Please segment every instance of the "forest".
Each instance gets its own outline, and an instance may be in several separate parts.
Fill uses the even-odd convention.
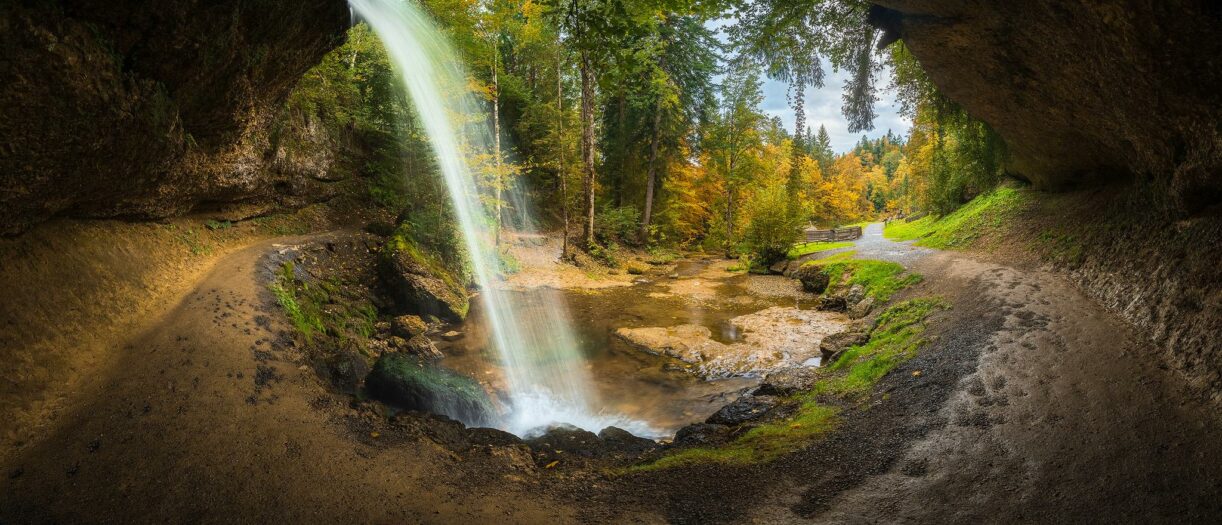
[[[573,246],[612,260],[618,247],[694,249],[736,257],[748,255],[757,267],[781,259],[804,227],[829,228],[883,218],[932,212],[944,215],[1002,180],[1005,146],[991,130],[940,95],[902,44],[875,47],[866,2],[813,3],[799,10],[784,2],[726,2],[623,0],[569,2],[565,1],[424,1],[424,5],[446,29],[468,66],[470,90],[486,103],[486,119],[496,138],[487,150],[468,152],[502,228],[517,228],[515,207],[538,202],[547,228],[568,229]],[[413,115],[377,37],[362,23],[349,30],[347,41],[305,75],[290,96],[289,107],[331,129],[355,129],[360,141],[378,154],[363,168],[381,182],[386,199],[396,193],[437,196],[442,188],[430,179],[428,141],[412,126]],[[887,132],[875,139],[862,138],[850,152],[834,153],[825,126],[805,121],[803,97],[807,87],[821,87],[827,69],[851,72],[851,84],[844,86],[843,111],[853,132],[873,131],[873,107],[880,89],[896,89],[905,115],[915,123],[907,138]],[[761,110],[763,79],[785,80],[796,121],[785,123]],[[444,198],[416,198],[404,203],[414,223],[446,228]],[[424,176],[408,177],[409,190],[398,192],[403,170]],[[529,196],[511,203],[509,195]]]

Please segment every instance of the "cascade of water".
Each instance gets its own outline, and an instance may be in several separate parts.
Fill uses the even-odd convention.
[[[642,434],[653,434],[648,427],[592,410],[592,394],[587,391],[588,373],[571,330],[565,304],[559,294],[541,292],[532,296],[508,293],[493,283],[499,263],[487,214],[462,150],[463,143],[476,148],[484,147],[489,134],[485,125],[481,133],[462,133],[463,129],[478,127],[462,123],[483,122],[478,106],[467,92],[466,76],[459,58],[439,29],[411,0],[350,0],[350,6],[378,34],[402,80],[443,175],[470,259],[496,349],[503,363],[511,406],[503,422],[505,429],[520,435],[553,423],[567,423],[593,431],[614,424]],[[538,302],[527,309],[516,301]]]

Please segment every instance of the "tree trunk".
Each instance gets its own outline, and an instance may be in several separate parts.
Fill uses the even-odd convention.
[[[583,218],[583,241],[587,248],[594,246],[595,198],[594,143],[594,107],[594,80],[588,52],[582,51],[580,62],[581,90],[581,106],[580,111],[582,131],[581,142],[583,170],[583,204],[585,216]]]
[[[656,164],[658,152],[661,120],[661,112],[660,105],[655,101],[655,106],[649,158],[647,172],[646,194],[640,236],[642,242],[648,242],[649,228],[651,221],[657,174]]]
[[[557,170],[561,194],[561,207],[563,226],[561,259],[565,260],[568,256],[570,219],[569,221],[569,206],[565,168],[564,126],[561,52],[558,48],[556,59],[556,72],[557,80],[556,84],[557,102],[557,137],[556,146],[558,155]]]
[[[504,183],[503,176],[499,113],[499,84],[497,68],[497,56],[500,52],[494,51],[494,62],[492,68],[492,81],[493,85],[492,100],[493,140],[494,145],[495,175],[494,186],[495,190],[494,207],[495,245],[499,247],[501,242],[502,212],[502,187]]]

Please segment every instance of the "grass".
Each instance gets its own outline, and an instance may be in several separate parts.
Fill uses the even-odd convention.
[[[883,233],[887,238],[898,241],[917,240],[916,245],[939,249],[968,247],[984,234],[1001,229],[1009,221],[1016,219],[1018,213],[1029,199],[1028,193],[1016,188],[1003,186],[978,197],[951,213],[941,217],[927,216],[912,222],[895,221],[886,225]]]
[[[858,284],[862,285],[867,295],[880,302],[884,302],[901,289],[920,282],[923,276],[915,273],[907,273],[901,265],[891,262],[867,259],[854,259],[855,251],[840,252],[805,264],[823,265],[824,273],[829,276],[829,285],[823,294],[828,295]]]
[[[848,241],[829,242],[821,241],[812,242],[797,244],[788,252],[788,259],[796,259],[802,256],[817,252],[844,248],[853,246],[854,242]]]
[[[645,472],[703,463],[748,464],[766,462],[808,445],[814,439],[838,426],[841,408],[828,402],[829,395],[844,400],[853,400],[866,394],[891,370],[915,356],[924,342],[925,321],[933,312],[950,307],[943,300],[936,298],[920,298],[903,302],[889,308],[880,316],[868,342],[848,349],[836,362],[821,371],[821,376],[811,391],[791,396],[787,401],[799,404],[796,413],[790,418],[767,422],[751,429],[725,445],[714,447],[699,447],[683,449],[648,463],[627,468],[626,472]]]
[[[818,383],[815,388],[815,393],[831,393],[845,397],[865,394],[885,375],[900,364],[915,356],[925,340],[921,337],[925,330],[924,320],[934,311],[949,308],[948,304],[937,298],[920,298],[902,302],[889,308],[880,315],[867,343],[847,349],[838,360],[827,367],[830,372],[845,372]]]

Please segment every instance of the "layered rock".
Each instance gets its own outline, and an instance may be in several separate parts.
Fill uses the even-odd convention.
[[[1038,0],[1019,2],[974,2],[959,0],[874,0],[888,10],[874,12],[871,21],[902,39],[940,90],[974,116],[988,123],[1004,138],[1012,153],[1012,171],[1045,188],[1091,185],[1138,175],[1156,179],[1184,211],[1194,212],[1222,201],[1222,136],[1216,123],[1222,120],[1222,43],[1217,37],[1222,11],[1215,3],[1190,0],[1151,2],[1128,1]]]
[[[5,137],[0,156],[0,234],[17,233],[51,216],[162,218],[197,209],[232,208],[237,215],[255,213],[274,204],[297,204],[311,199],[325,159],[294,157],[278,145],[271,130],[285,96],[304,72],[340,43],[350,16],[343,1],[333,0],[251,2],[174,0],[170,2],[77,0],[53,3],[7,2],[0,6],[0,45],[7,51],[0,70],[6,81],[0,96],[0,137]]]

